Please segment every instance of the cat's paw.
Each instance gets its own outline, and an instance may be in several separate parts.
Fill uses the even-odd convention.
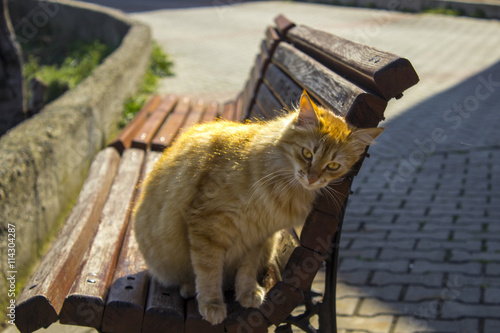
[[[237,300],[240,304],[241,305],[246,308],[258,308],[263,303],[265,295],[265,290],[262,286],[257,286],[255,289],[241,293],[242,294],[237,297]]]
[[[227,311],[226,304],[222,302],[213,302],[209,303],[199,303],[199,311],[203,318],[209,322],[213,325],[219,324],[225,319],[227,315]]]

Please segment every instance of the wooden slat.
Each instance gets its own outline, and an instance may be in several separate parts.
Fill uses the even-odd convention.
[[[243,115],[243,93],[240,93],[237,98],[236,100],[235,109],[235,113],[233,119],[235,121],[242,121],[244,116]]]
[[[132,148],[146,149],[154,136],[168,115],[173,109],[178,98],[174,95],[170,95],[162,101],[154,112],[153,112],[133,138],[132,143]]]
[[[212,102],[210,103],[209,103],[201,120],[203,122],[207,122],[215,120],[216,116],[217,117],[219,109],[219,104],[216,102]]]
[[[183,98],[180,98],[174,110],[167,119],[156,135],[152,141],[151,145],[151,149],[157,151],[161,151],[171,144],[173,139],[174,139],[188,114],[190,107],[190,100],[187,96]]]
[[[277,116],[282,114],[282,105],[276,97],[272,93],[269,89],[266,84],[261,84],[256,96],[256,103],[260,108],[266,119],[272,119]]]
[[[224,120],[232,120],[234,119],[235,109],[235,102],[231,102],[233,101],[229,102],[226,102],[223,107],[221,116],[220,118]]]
[[[259,309],[273,325],[278,325],[284,321],[293,310],[297,306],[303,301],[304,297],[301,291],[283,282],[278,282],[267,294],[263,303]]]
[[[180,134],[184,132],[192,126],[198,123],[201,119],[203,115],[205,108],[205,101],[200,99],[193,105],[191,110],[188,115],[180,131]]]
[[[257,104],[254,104],[247,118],[248,119],[251,121],[261,121],[266,119],[263,113],[260,108]]]
[[[288,31],[296,25],[287,18],[281,14],[274,19],[274,20],[277,26],[277,29],[282,36],[286,36]]]
[[[134,219],[129,222],[114,274],[108,297],[107,296],[102,325],[102,330],[106,332],[115,332],[119,333],[134,332],[140,332],[146,305],[147,289],[149,281],[149,277],[147,273],[147,267],[139,248],[133,232],[134,224]],[[162,153],[149,151],[146,156],[146,160],[141,177],[141,181],[145,179]],[[140,197],[141,187],[139,185],[134,202]]]
[[[185,317],[184,315],[185,301],[181,296],[178,288],[168,288],[164,287],[154,279],[151,279],[150,285],[144,318],[142,332],[160,333],[167,332],[184,332]]]
[[[302,92],[302,88],[297,84],[287,75],[282,71],[274,64],[270,64],[265,74],[264,81],[276,95],[282,105],[283,105],[290,110],[299,103]]]
[[[117,138],[108,145],[111,147],[113,147],[118,150],[121,155],[125,149],[130,148],[131,143],[133,138],[135,134],[144,123],[145,121],[150,115],[157,107],[160,103],[162,99],[159,95],[155,95],[146,104],[127,125],[119,134]]]
[[[18,300],[16,308],[16,324],[21,332],[31,332],[43,327],[47,327],[57,319],[65,297],[70,288],[84,254],[92,238],[100,213],[108,195],[120,158],[119,154],[115,149],[110,147],[103,150],[97,154],[90,167],[89,173],[73,209],[58,237],[47,254],[43,258],[36,271],[28,282],[27,287]]]
[[[377,93],[387,100],[400,94],[408,88],[416,84],[419,80],[418,76],[409,61],[394,54],[382,51],[366,45],[361,44],[321,31],[304,26],[296,26],[288,32],[287,37],[294,46],[309,54],[348,79]]]
[[[107,201],[104,206],[99,221],[99,225],[91,245],[82,261],[82,265],[64,302],[60,315],[60,322],[64,324],[72,324],[100,328],[106,298],[126,229],[132,201],[140,174],[145,152],[140,149],[126,149],[123,155]]]
[[[345,118],[351,124],[358,127],[375,127],[383,117],[383,113],[387,105],[386,101],[374,95],[363,90],[327,68],[301,51],[286,43],[280,43],[276,51],[273,56],[273,62],[309,92],[314,97],[320,100],[321,104],[325,105]]]
[[[208,333],[224,333],[224,326],[222,323],[217,325],[212,325],[207,321],[204,320],[198,310],[198,304],[195,298],[189,298],[186,302],[186,310],[185,333],[197,333],[201,332]]]
[[[329,215],[314,209],[309,215],[300,234],[300,241],[301,245],[314,251],[322,254],[326,254],[333,239],[335,233],[339,224],[339,218],[334,216]]]
[[[310,290],[312,283],[317,272],[322,267],[323,259],[323,255],[303,246],[300,246],[295,248],[288,261],[282,275],[283,282],[297,289],[304,291]]]
[[[265,40],[267,47],[267,51],[270,57],[273,54],[279,42],[282,40],[279,35],[275,28],[269,26],[266,30],[266,36]]]
[[[264,315],[259,310],[254,308],[246,309],[241,306],[235,299],[235,295],[234,291],[225,291],[225,301],[227,305],[228,315],[224,323],[224,332],[229,333],[239,333],[243,332],[262,333],[268,333],[268,322]]]

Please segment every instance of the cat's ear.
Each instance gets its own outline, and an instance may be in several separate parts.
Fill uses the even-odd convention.
[[[305,90],[304,90],[301,96],[300,103],[300,108],[298,118],[298,125],[301,126],[313,125],[317,125],[319,121],[318,116],[315,110],[317,108],[313,101],[310,98]]]
[[[364,152],[367,145],[371,144],[373,140],[377,138],[384,130],[386,128],[362,128],[360,129],[356,129],[352,132],[351,137],[353,144],[356,148],[356,152],[355,153],[360,155]]]

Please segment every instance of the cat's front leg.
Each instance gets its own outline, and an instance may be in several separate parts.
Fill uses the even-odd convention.
[[[265,289],[258,284],[257,277],[259,272],[269,265],[270,260],[274,255],[276,239],[276,235],[272,235],[262,246],[256,247],[251,251],[247,253],[237,271],[235,282],[236,299],[243,307],[250,308],[250,307],[257,308],[261,305],[265,297]]]
[[[225,249],[212,242],[204,235],[191,235],[191,255],[193,267],[195,275],[195,281],[199,311],[203,318],[208,321],[213,325],[221,323],[227,317],[227,309],[224,301],[222,289],[223,273],[223,261],[225,254]]]

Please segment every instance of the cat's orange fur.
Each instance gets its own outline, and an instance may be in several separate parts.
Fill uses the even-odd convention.
[[[333,180],[339,180],[347,173],[371,141],[383,131],[379,128],[356,129],[346,124],[344,120],[324,108],[316,106],[304,92],[298,110],[272,121],[246,124],[224,121],[201,124],[188,130],[164,153],[145,182],[142,196],[135,211],[135,235],[151,274],[166,286],[180,286],[183,297],[197,296],[200,312],[204,318],[213,324],[221,323],[227,315],[223,297],[223,284],[229,284],[235,288],[237,301],[244,307],[259,307],[263,300],[264,291],[257,281],[258,272],[267,265],[274,252],[276,233],[281,229],[303,223],[318,192]]]

